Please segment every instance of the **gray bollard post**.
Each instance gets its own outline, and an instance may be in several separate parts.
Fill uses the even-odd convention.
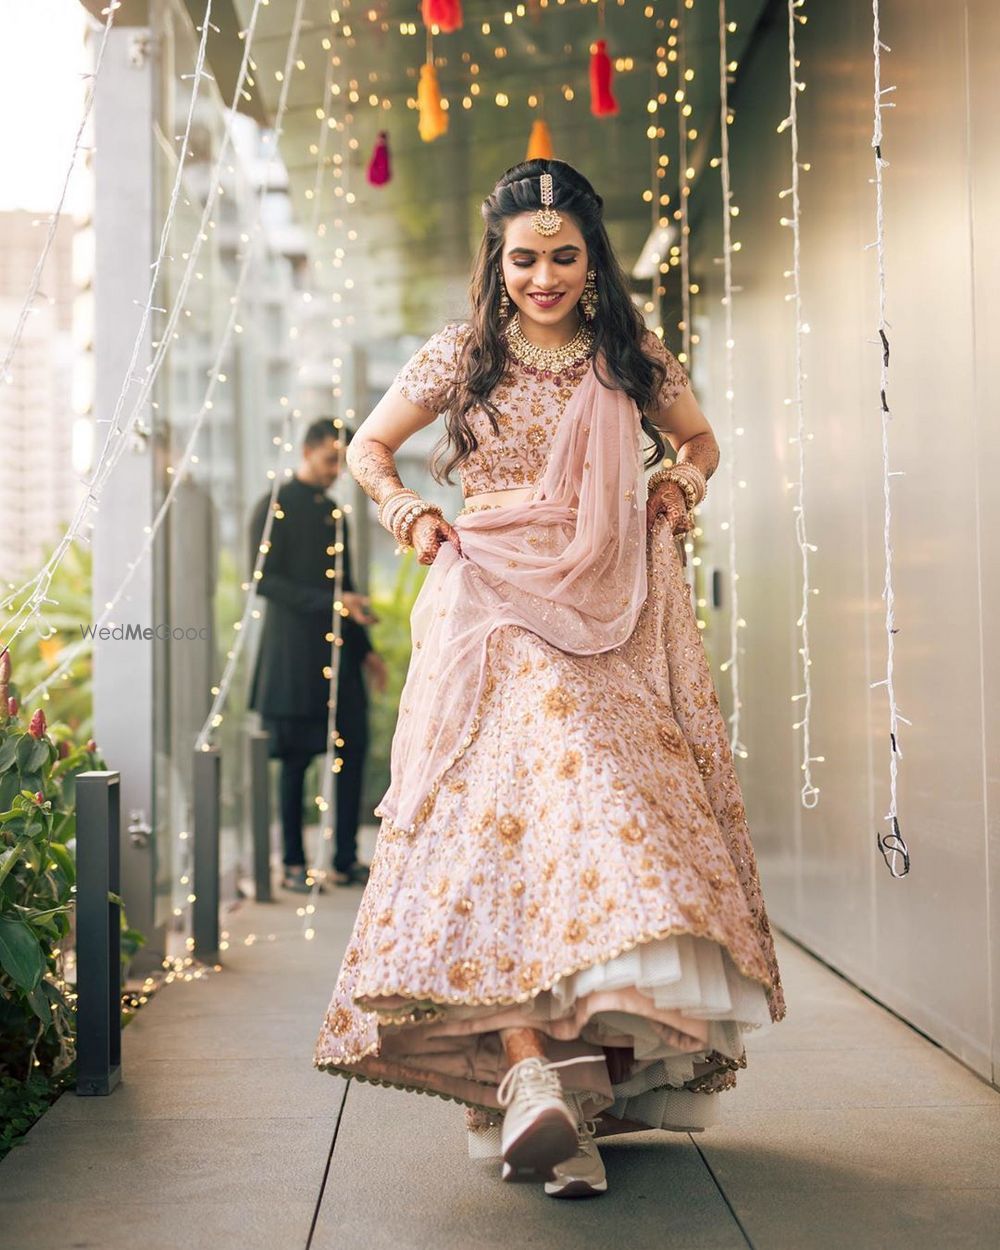
[[[256,902],[272,902],[270,826],[271,826],[269,774],[269,754],[270,736],[266,731],[252,730],[248,737],[249,759],[249,773],[251,781],[251,814],[255,893]]]
[[[205,750],[196,750],[194,754],[194,855],[193,954],[200,959],[212,962],[217,958],[219,947],[220,867],[220,777],[221,761],[218,747],[212,746]]]
[[[116,771],[87,771],[76,776],[76,903],[77,1019],[76,1094],[83,1096],[109,1095],[121,1079],[121,1008],[122,986],[120,904],[109,900],[109,892],[120,896],[120,774]]]

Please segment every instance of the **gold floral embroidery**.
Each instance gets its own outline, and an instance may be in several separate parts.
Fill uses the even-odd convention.
[[[512,814],[505,814],[499,820],[498,829],[501,840],[509,844],[520,841],[525,831],[525,823],[523,819]]]
[[[711,750],[703,745],[695,744],[692,749],[698,769],[702,777],[710,777],[714,769]]]
[[[572,943],[576,943],[582,940],[586,935],[586,926],[578,917],[569,922],[564,931],[564,936],[566,941]]]
[[[618,830],[618,836],[623,840],[629,843],[634,844],[641,842],[644,836],[642,828],[635,821],[631,821],[621,826]]]
[[[514,969],[514,960],[508,955],[500,955],[497,960],[497,964],[498,970],[504,973],[508,973]]]
[[[479,835],[484,835],[489,833],[492,829],[495,823],[496,819],[495,809],[491,807],[484,810],[476,820],[472,823],[472,833]]]
[[[572,780],[579,774],[581,765],[581,757],[579,752],[575,750],[569,750],[562,755],[556,767],[556,776],[564,780]]]
[[[556,686],[547,691],[542,700],[542,706],[546,716],[564,719],[576,710],[578,705],[576,697],[562,686]]]
[[[449,969],[448,974],[449,983],[456,989],[463,992],[470,989],[474,981],[478,980],[481,975],[481,966],[478,960],[472,959],[465,959],[452,964]]]
[[[351,1012],[343,1006],[337,1006],[330,1014],[328,1018],[330,1031],[336,1036],[343,1036],[351,1030],[353,1022],[353,1017]]]
[[[534,988],[537,984],[540,978],[541,972],[541,965],[539,961],[533,961],[521,968],[518,978],[519,983],[523,991],[528,991]]]
[[[590,867],[581,872],[581,882],[585,889],[590,890],[596,889],[600,882],[600,874],[595,868]]]

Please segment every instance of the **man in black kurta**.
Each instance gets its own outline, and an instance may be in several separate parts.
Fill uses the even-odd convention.
[[[327,492],[339,474],[337,430],[329,418],[314,422],[305,435],[300,465],[278,491],[276,512],[257,592],[267,603],[248,704],[259,713],[270,738],[270,757],[281,759],[281,810],[286,888],[307,889],[302,827],[305,773],[313,757],[326,752],[337,526],[335,501]],[[368,742],[368,703],[364,672],[384,689],[385,664],[373,649],[365,625],[371,622],[367,599],[356,592],[352,578],[347,514],[341,519],[343,542],[341,599],[352,615],[342,617],[336,724],[343,745],[335,750],[344,763],[336,778],[334,879],[339,885],[367,879],[367,866],[357,862],[357,836],[364,760]],[[261,543],[270,500],[269,492],[256,503],[250,525],[251,568]]]

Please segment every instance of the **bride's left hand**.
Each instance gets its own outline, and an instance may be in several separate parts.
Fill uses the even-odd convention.
[[[687,532],[691,527],[684,494],[676,482],[668,480],[660,484],[649,496],[647,502],[647,529],[652,528],[658,516],[665,514],[670,522],[672,533],[676,536]]]

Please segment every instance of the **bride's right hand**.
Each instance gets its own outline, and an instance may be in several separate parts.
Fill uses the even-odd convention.
[[[457,530],[441,517],[431,513],[424,513],[415,519],[410,534],[410,541],[416,552],[418,561],[428,565],[433,563],[443,542],[451,541],[461,555],[461,543]]]

